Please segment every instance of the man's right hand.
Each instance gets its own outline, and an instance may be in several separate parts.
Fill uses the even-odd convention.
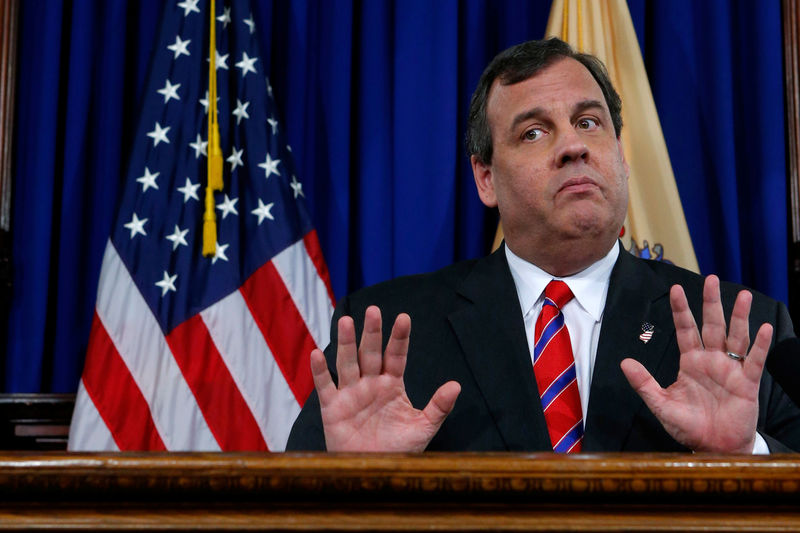
[[[338,323],[338,338],[336,366],[338,374],[338,389],[332,380],[323,354],[319,349],[311,352],[312,375],[319,398],[327,451],[418,452],[424,451],[452,409],[460,391],[460,385],[454,381],[447,382],[438,389],[423,410],[415,409],[406,395],[403,377],[408,351],[411,323],[408,314],[397,315],[384,356],[381,352],[382,344],[381,313],[377,307],[371,306],[366,310],[360,346],[356,346],[355,326],[351,317],[342,317]]]

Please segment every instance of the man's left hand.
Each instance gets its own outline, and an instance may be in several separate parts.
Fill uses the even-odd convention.
[[[772,325],[762,324],[751,349],[747,351],[750,345],[748,321],[752,297],[748,291],[741,291],[737,296],[727,332],[720,296],[719,279],[713,275],[706,278],[703,294],[703,323],[701,336],[688,305],[684,290],[678,285],[671,287],[670,298],[680,356],[680,365],[677,381],[665,389],[660,386],[640,362],[629,358],[622,361],[621,368],[627,379],[671,436],[682,444],[695,451],[738,453],[752,453],[756,434],[759,383],[772,337]],[[735,360],[729,353],[745,357],[743,361]]]

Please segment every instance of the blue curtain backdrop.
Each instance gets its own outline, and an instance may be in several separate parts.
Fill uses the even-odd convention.
[[[543,35],[551,2],[522,0],[337,0],[327,1],[254,1],[253,12],[263,46],[258,65],[269,77],[280,111],[280,126],[287,133],[332,276],[335,295],[399,275],[427,271],[487,252],[497,219],[479,203],[462,145],[468,99],[482,70],[493,55],[507,46]],[[93,311],[102,253],[112,222],[163,0],[21,1],[13,201],[13,295],[5,357],[6,392],[70,392],[77,388]],[[780,2],[755,3],[750,0],[630,0],[629,4],[640,41],[701,271],[751,286],[780,300],[787,301],[786,183]]]

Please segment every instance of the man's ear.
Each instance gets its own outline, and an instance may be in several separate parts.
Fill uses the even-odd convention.
[[[488,165],[481,161],[474,153],[470,158],[474,178],[480,199],[488,207],[493,208],[498,205],[494,187],[493,175],[491,165]]]

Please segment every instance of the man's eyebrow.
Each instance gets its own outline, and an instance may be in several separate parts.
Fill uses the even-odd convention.
[[[596,100],[583,100],[575,105],[573,109],[573,114],[578,114],[585,111],[589,109],[593,109],[597,108],[602,109],[604,108],[603,102]]]
[[[537,107],[523,112],[515,116],[512,122],[510,129],[513,132],[517,127],[521,123],[538,117],[545,114],[545,110],[541,107]]]

